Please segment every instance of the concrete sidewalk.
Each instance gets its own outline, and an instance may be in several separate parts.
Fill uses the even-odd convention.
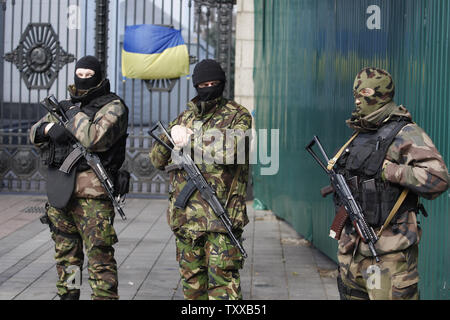
[[[322,300],[339,298],[336,283],[336,264],[313,247],[285,222],[279,219],[269,211],[255,211],[249,202],[248,211],[250,222],[244,233],[244,246],[249,255],[241,274],[241,280],[244,300]],[[119,294],[121,299],[179,300],[183,297],[175,254],[175,241],[166,221],[167,200],[145,199],[127,199],[124,209],[128,219],[124,221],[116,217],[115,226],[120,242],[115,245],[119,274]],[[39,218],[44,209],[45,198],[40,196],[8,195],[0,195],[0,300],[23,299],[44,300],[57,299],[55,286],[56,272],[54,260],[54,245],[47,226],[40,223]],[[90,299],[91,290],[88,283],[87,268],[84,267],[81,299]]]

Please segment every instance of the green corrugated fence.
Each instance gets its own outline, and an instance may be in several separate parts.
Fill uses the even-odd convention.
[[[449,167],[450,163],[450,53],[449,46],[450,24],[450,1],[444,0],[369,0],[255,0],[255,53],[254,57],[255,121],[257,128],[279,129],[280,160],[278,174],[269,176],[260,175],[261,164],[253,166],[254,195],[278,215],[291,223],[294,228],[330,257],[336,260],[337,242],[328,237],[329,227],[334,216],[332,198],[322,199],[318,190],[330,182],[304,148],[314,135],[318,135],[330,156],[347,140],[352,131],[344,125],[354,107],[352,92],[353,81],[357,72],[368,65],[387,69],[392,75],[396,84],[396,103],[405,105],[411,112],[415,121],[429,134]],[[422,299],[449,299],[450,273],[449,217],[450,191],[433,201],[423,201],[430,216],[426,218],[420,217],[423,233],[420,248],[420,287]],[[366,21],[372,22],[373,11],[366,13],[371,4],[380,7],[380,29],[369,29]]]

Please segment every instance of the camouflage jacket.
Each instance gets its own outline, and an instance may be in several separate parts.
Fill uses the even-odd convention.
[[[234,139],[232,144],[224,145],[227,135],[233,130],[247,132],[251,128],[252,118],[247,109],[236,103],[220,97],[215,104],[205,115],[199,115],[195,106],[196,98],[188,103],[187,110],[182,113],[173,121],[169,125],[169,130],[175,125],[180,125],[190,128],[194,131],[194,136],[191,141],[191,156],[206,180],[215,191],[219,200],[224,206],[227,202],[226,209],[235,229],[241,230],[248,222],[246,210],[246,191],[249,171],[248,158],[248,145],[244,136]],[[173,205],[186,183],[185,171],[177,169],[170,172],[170,178],[169,205],[167,213],[168,222],[172,230],[179,235],[195,239],[207,231],[220,232],[227,232],[206,201],[201,198],[199,191],[195,191],[189,200],[185,209],[178,209]],[[170,152],[162,146],[155,142],[149,154],[152,163],[157,169],[162,170],[168,165],[173,163]],[[241,152],[245,152],[246,158],[242,161],[237,161]],[[202,154],[212,156],[217,161],[212,161],[206,156],[202,159],[198,160]],[[230,190],[235,175],[237,179],[234,190]],[[227,156],[232,158],[228,161],[219,161]],[[209,134],[215,135],[213,140]],[[161,135],[161,139],[167,140]]]
[[[128,125],[128,113],[126,108],[120,100],[114,100],[103,106],[95,115],[93,120],[83,112],[83,108],[71,118],[66,127],[78,140],[82,145],[92,152],[102,152],[107,150],[117,142],[119,138],[126,134]],[[93,171],[89,168],[88,170],[77,173],[74,196],[78,198],[107,198],[106,192]],[[39,143],[35,143],[36,131],[43,122],[58,122],[51,114],[47,114],[31,127],[30,132],[30,141],[38,147],[47,142]]]
[[[428,199],[434,199],[447,190],[450,183],[450,178],[445,162],[428,135],[416,123],[411,123],[402,128],[387,151],[382,171],[382,178],[394,184],[398,184],[421,197]],[[384,230],[375,246],[377,252],[381,254],[403,250],[419,242],[421,235],[421,230],[417,223],[416,212],[406,212],[397,212],[397,221],[389,226]],[[347,228],[347,232],[343,232],[339,244],[339,251],[343,254],[353,251],[358,238]],[[368,257],[372,256],[367,244],[361,242],[357,249],[362,255]],[[411,118],[411,114],[407,113],[407,117]],[[431,214],[429,218],[433,219]]]

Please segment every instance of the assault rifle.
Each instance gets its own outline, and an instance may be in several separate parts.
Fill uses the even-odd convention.
[[[319,158],[312,149],[313,145],[316,143],[327,164],[330,161],[320,142],[318,137],[314,136],[313,140],[306,146],[306,150],[310,153],[320,166],[330,177],[331,185],[337,196],[338,203],[343,206],[347,215],[364,243],[367,243],[372,254],[378,263],[380,260],[375,249],[375,243],[379,240],[373,229],[366,222],[361,208],[354,198],[346,181],[343,175],[336,173],[333,168],[329,169]],[[334,232],[333,227],[329,234],[334,238]],[[342,220],[339,225],[343,226]]]
[[[233,243],[238,247],[244,258],[248,256],[245,250],[232,231],[232,224],[225,209],[218,199],[214,190],[207,182],[190,156],[175,148],[170,146],[153,133],[156,129],[160,128],[163,133],[174,147],[175,145],[170,135],[162,123],[159,121],[148,133],[159,143],[171,152],[173,161],[179,169],[183,169],[187,174],[187,184],[180,193],[175,205],[178,208],[184,209],[191,195],[197,190],[199,191],[201,196],[210,206],[216,215],[221,221]]]
[[[101,162],[99,157],[94,153],[89,152],[68,130],[66,130],[73,139],[74,143],[73,146],[74,150],[70,153],[64,161],[59,170],[67,174],[71,171],[74,166],[81,158],[85,159],[87,163],[94,172],[104,188],[114,207],[121,216],[122,220],[126,220],[126,217],[120,205],[121,200],[120,195],[115,198],[114,193],[114,184]],[[54,116],[64,128],[69,120],[64,110],[60,105],[54,95],[50,95],[43,100],[40,104],[53,116]]]

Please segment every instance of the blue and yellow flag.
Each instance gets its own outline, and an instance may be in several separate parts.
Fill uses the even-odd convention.
[[[122,56],[122,74],[124,77],[141,79],[169,79],[181,77],[189,74],[189,55],[180,30],[170,28],[161,26],[143,24],[141,25],[126,26]]]

